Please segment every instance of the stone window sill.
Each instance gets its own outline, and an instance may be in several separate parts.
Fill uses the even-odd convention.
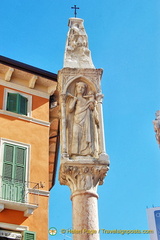
[[[24,212],[24,216],[27,217],[29,217],[32,213],[33,215],[33,211],[37,208],[38,208],[38,205],[34,205],[25,203],[16,202],[9,200],[4,200],[0,199],[0,212],[1,212],[5,209],[10,209]]]

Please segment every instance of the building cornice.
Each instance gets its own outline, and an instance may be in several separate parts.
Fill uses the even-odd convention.
[[[40,93],[46,97],[53,95],[57,88],[57,75],[28,65],[9,59],[3,58],[5,57],[0,56],[0,75],[1,85],[11,87],[22,90],[22,92],[24,88],[26,92],[30,92],[32,94],[36,93],[34,94]]]
[[[45,78],[47,78],[53,81],[57,82],[57,74],[44,70],[43,70],[39,68],[34,67],[30,65],[22,63],[23,62],[16,61],[12,59],[5,57],[1,55],[0,56],[0,63],[7,65],[11,67],[19,69],[23,71],[27,71],[27,72],[41,76]]]

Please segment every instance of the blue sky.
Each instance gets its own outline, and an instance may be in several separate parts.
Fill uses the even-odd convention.
[[[104,117],[106,146],[111,162],[110,170],[104,184],[98,188],[99,198],[99,223],[101,229],[148,229],[146,211],[146,207],[160,206],[159,176],[160,162],[160,151],[156,142],[152,122],[155,117],[155,113],[160,107],[160,34],[160,2],[156,0],[102,0],[98,1],[70,0],[9,0],[1,2],[0,14],[1,18],[0,25],[0,55],[7,57],[56,73],[63,67],[64,50],[68,28],[68,19],[73,16],[72,5],[77,4],[80,9],[77,17],[83,18],[89,41],[89,47],[92,53],[92,58],[96,68],[103,68],[102,89],[104,96]],[[59,230],[71,228],[72,222],[70,191],[67,186],[60,186],[57,179],[55,186],[51,191],[50,204],[50,218],[49,227],[55,227]],[[149,240],[149,236],[144,234],[121,235],[101,234],[101,240]],[[71,238],[70,234],[64,236],[59,233],[55,236],[50,236],[48,240],[66,240]]]

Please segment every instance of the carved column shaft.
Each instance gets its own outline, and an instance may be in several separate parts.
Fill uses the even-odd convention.
[[[81,230],[81,234],[74,234],[74,240],[99,240],[99,227],[98,218],[97,199],[97,195],[88,191],[81,191],[83,192],[78,191],[73,194],[72,195],[71,200],[72,198],[73,214],[73,229],[77,230]]]
[[[71,197],[73,210],[73,234],[75,230],[74,240],[99,240],[99,232],[98,216],[97,201],[98,197],[97,192],[97,187],[102,184],[105,176],[109,168],[105,161],[99,161],[95,162],[91,161],[85,162],[85,166],[83,160],[70,163],[68,162],[61,164],[60,174],[59,179],[61,184],[66,185],[70,187],[72,193]]]

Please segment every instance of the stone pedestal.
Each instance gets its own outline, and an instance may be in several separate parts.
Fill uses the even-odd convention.
[[[74,240],[99,240],[99,233],[98,214],[97,201],[98,197],[97,190],[98,185],[103,184],[103,180],[106,174],[109,169],[109,161],[94,161],[90,160],[86,161],[78,160],[76,161],[68,161],[62,164],[61,165],[59,179],[61,184],[70,186],[71,192],[71,196],[73,211],[73,227],[72,231]]]

